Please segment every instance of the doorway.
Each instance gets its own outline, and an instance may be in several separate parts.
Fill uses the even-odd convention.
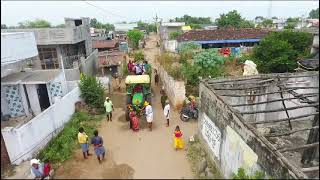
[[[43,111],[49,107],[50,107],[50,102],[49,98],[46,84],[39,84],[37,88],[37,91],[40,105],[41,111]]]

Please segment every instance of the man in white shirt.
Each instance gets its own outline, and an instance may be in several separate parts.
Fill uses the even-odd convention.
[[[166,119],[167,123],[167,127],[169,127],[169,119],[170,109],[170,105],[168,100],[166,100],[166,104],[164,108],[164,115]]]
[[[149,128],[151,132],[152,130],[152,126],[153,116],[153,112],[152,107],[149,103],[149,102],[146,101],[145,104],[146,108],[145,109],[146,118],[149,125]]]

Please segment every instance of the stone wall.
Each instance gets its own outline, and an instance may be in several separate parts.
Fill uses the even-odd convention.
[[[257,170],[261,169],[274,178],[306,178],[304,174],[295,167],[290,164],[270,143],[266,138],[258,134],[255,128],[248,124],[244,123],[243,117],[237,112],[233,111],[231,107],[224,102],[224,100],[217,96],[214,90],[210,89],[201,82],[199,91],[201,100],[199,122],[199,129],[200,139],[204,146],[207,150],[216,164],[216,166],[220,168],[222,173],[226,178],[230,178],[233,172],[237,172],[238,168],[242,167],[251,173]]]
[[[157,70],[163,85],[166,93],[170,101],[171,105],[176,108],[180,108],[182,107],[186,92],[185,85],[184,81],[180,81],[176,80],[166,72],[162,66],[158,64],[154,67],[158,69]]]

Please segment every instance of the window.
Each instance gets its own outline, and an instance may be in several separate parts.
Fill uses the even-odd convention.
[[[59,67],[58,59],[57,56],[57,52],[56,48],[38,48],[40,61],[41,63],[42,69],[58,69]]]

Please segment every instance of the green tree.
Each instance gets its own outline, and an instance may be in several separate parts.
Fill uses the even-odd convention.
[[[1,24],[1,29],[7,29],[7,26],[5,24]]]
[[[83,98],[86,104],[93,108],[103,109],[104,101],[105,100],[104,89],[100,81],[97,80],[96,77],[92,76],[88,76],[83,74],[81,74],[79,86],[81,94],[81,98]]]
[[[60,24],[58,25],[54,26],[57,28],[65,28],[65,24]]]
[[[270,34],[263,39],[262,40],[259,45],[254,47],[252,56],[260,72],[266,73],[273,72],[271,73],[293,72],[297,66],[297,62],[296,62],[299,57],[303,57],[309,54],[310,50],[310,47],[312,43],[312,37],[310,34],[303,32],[296,32],[287,30],[287,31],[278,32],[274,32]]]
[[[115,29],[114,25],[113,24],[109,24],[109,23],[104,24],[100,22],[95,18],[92,18],[90,21],[90,26],[97,29],[105,29],[107,31],[111,31]]]
[[[19,22],[18,24],[19,28],[46,28],[51,27],[51,23],[45,20],[41,19],[37,19],[33,21],[27,21]]]
[[[217,50],[213,49],[209,49],[201,52],[195,55],[192,62],[188,62],[188,61],[184,62],[181,69],[181,72],[184,78],[186,79],[189,84],[195,85],[199,83],[199,77],[206,78],[210,76],[212,77],[216,77],[221,75],[223,71],[222,65],[224,64],[224,59],[222,56],[218,55]]]
[[[142,28],[146,30],[148,34],[149,33],[152,32],[156,32],[157,29],[155,24],[154,23],[150,23],[150,24],[140,21],[138,21],[137,26],[138,24],[138,28]]]
[[[178,37],[183,34],[181,33],[183,32],[177,31],[173,32],[172,31],[169,35],[169,39],[172,40],[178,39],[176,38]]]
[[[216,24],[220,27],[226,27],[243,28],[250,28],[254,27],[254,24],[247,20],[241,17],[240,12],[239,14],[236,10],[232,10],[234,11],[231,11],[226,14],[221,14],[219,18],[216,19]]]
[[[263,27],[268,28],[272,27],[273,23],[273,20],[271,19],[264,19],[261,24]]]
[[[237,173],[236,174],[234,173],[233,172],[232,179],[264,179],[266,175],[265,173],[260,171],[256,171],[253,175],[248,175],[243,168],[239,168]]]
[[[299,18],[288,18],[287,21],[287,26],[283,27],[286,29],[294,29],[297,25],[299,21]]]
[[[203,29],[201,25],[199,24],[189,24],[192,29]]]
[[[315,19],[319,19],[319,8],[311,10],[309,14],[309,18]]]
[[[209,17],[194,17],[187,15],[183,15],[185,16],[179,17],[181,18],[177,17],[175,19],[171,19],[171,22],[184,22],[187,24],[185,25],[196,24],[212,24],[211,18]]]
[[[131,44],[134,49],[138,48],[139,44],[139,41],[144,37],[144,33],[138,30],[134,29],[135,30],[131,30],[127,32],[127,36],[130,44]]]

